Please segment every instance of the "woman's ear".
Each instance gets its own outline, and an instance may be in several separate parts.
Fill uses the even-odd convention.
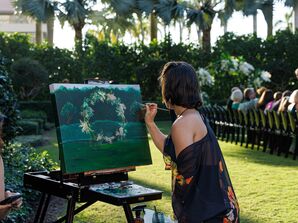
[[[165,102],[165,106],[169,109],[174,109],[174,105],[171,103],[171,99],[169,99],[169,100]]]

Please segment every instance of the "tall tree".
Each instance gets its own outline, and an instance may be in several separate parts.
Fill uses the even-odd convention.
[[[36,43],[39,44],[42,42],[42,23],[47,23],[47,32],[48,34],[47,39],[49,44],[53,46],[53,38],[55,11],[57,4],[55,1],[51,0],[16,0],[14,3],[16,7],[16,10],[23,14],[27,15],[31,17],[35,20],[36,20],[36,33],[35,40],[36,38]]]
[[[285,6],[292,7],[293,7],[294,17],[294,31],[297,31],[298,27],[298,0],[285,0]]]
[[[93,12],[92,8],[95,4],[97,0],[67,0],[59,4],[59,10],[58,17],[62,25],[67,21],[72,27],[74,29],[75,33],[75,40],[76,44],[80,49],[82,46],[82,41],[83,37],[82,30],[86,24],[86,21],[92,13]]]
[[[273,9],[274,1],[272,0],[264,0],[262,4],[261,3],[260,8],[264,16],[265,20],[267,24],[267,37],[272,36],[273,32]]]

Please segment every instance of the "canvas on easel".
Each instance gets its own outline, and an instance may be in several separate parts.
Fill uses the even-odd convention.
[[[145,124],[141,117],[141,95],[139,85],[108,85],[68,84],[51,84],[50,89],[51,95],[56,117],[56,126],[59,149],[59,153],[61,169],[63,173],[76,173],[90,171],[122,168],[123,167],[147,165],[152,163]]]

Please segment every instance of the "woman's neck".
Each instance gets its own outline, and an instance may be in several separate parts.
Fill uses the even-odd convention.
[[[188,110],[189,109],[181,106],[174,106],[174,111],[177,117],[181,116],[182,114]]]

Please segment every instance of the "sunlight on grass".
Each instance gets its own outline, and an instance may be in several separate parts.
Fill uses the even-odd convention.
[[[287,159],[259,151],[244,148],[234,144],[219,141],[222,149],[240,206],[241,212],[241,223],[254,223],[297,222],[298,210],[298,161]],[[153,165],[138,167],[136,171],[129,173],[129,178],[135,182],[143,185],[164,191],[162,200],[154,201],[145,203],[151,208],[155,205],[158,210],[162,211],[169,215],[171,214],[171,188],[170,184],[171,178],[171,171],[165,171],[162,155],[155,147],[151,139],[150,144]],[[94,223],[113,222],[117,223],[126,222],[124,212],[122,207],[114,206],[98,202],[76,216],[74,222],[83,223]],[[40,148],[39,151],[47,150],[57,159],[58,150],[54,142],[53,144]],[[166,133],[169,129],[169,123],[162,123],[159,125]]]

